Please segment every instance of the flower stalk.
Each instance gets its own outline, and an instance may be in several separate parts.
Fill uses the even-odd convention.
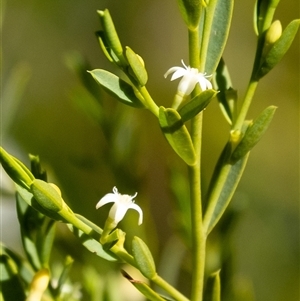
[[[193,267],[192,282],[191,301],[198,301],[202,300],[203,292],[205,256],[205,238],[203,230],[202,217],[201,182],[201,151],[202,133],[203,113],[201,112],[191,120],[191,134],[196,156],[196,162],[194,166],[189,167],[190,189],[192,234],[192,257]],[[199,44],[199,30],[198,28],[194,30],[189,30],[189,47],[190,65],[194,68],[199,68],[200,63],[199,58],[200,49]],[[197,94],[197,89],[192,93]]]

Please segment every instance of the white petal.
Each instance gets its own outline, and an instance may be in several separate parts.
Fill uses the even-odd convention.
[[[196,84],[197,84],[198,79],[192,74],[186,74],[179,83],[178,87],[178,91],[183,94],[185,95],[189,95],[194,89]]]
[[[139,214],[139,218],[138,225],[141,225],[143,221],[143,214],[142,210],[137,204],[133,203],[132,204],[129,208],[132,209],[136,210]]]
[[[164,75],[165,78],[172,73],[180,72],[184,74],[177,77],[175,78],[177,78],[184,75],[186,71],[184,68],[180,67],[173,67],[169,69],[168,69],[166,73]],[[172,77],[173,79],[174,74]],[[171,80],[173,80],[172,78]]]
[[[124,217],[128,209],[129,209],[127,205],[125,204],[119,203],[115,203],[112,207],[109,213],[110,218],[114,219],[115,224],[118,224]]]
[[[212,89],[212,85],[210,81],[206,78],[204,74],[199,74],[198,77],[198,81],[202,91],[204,91],[208,89]]]
[[[119,198],[119,195],[114,193],[110,193],[106,194],[104,197],[103,196],[97,204],[96,207],[96,209],[98,209],[104,205],[111,202],[118,202]]]
[[[183,68],[179,67],[173,74],[170,80],[172,81],[177,79],[181,77],[184,77],[189,74],[189,71]]]

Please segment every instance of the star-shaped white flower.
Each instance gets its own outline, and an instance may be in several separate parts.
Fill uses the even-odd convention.
[[[212,75],[206,75],[206,73],[202,73],[197,70],[199,69],[189,67],[184,64],[183,60],[182,59],[181,61],[184,67],[173,67],[168,70],[164,75],[165,79],[169,74],[173,73],[171,80],[172,81],[181,77],[182,77],[181,81],[179,83],[178,88],[178,92],[183,95],[189,95],[194,89],[198,82],[200,86],[202,91],[209,89],[212,89],[212,85],[210,81],[207,79]]]
[[[137,196],[137,192],[132,196],[125,194],[121,194],[119,193],[117,188],[113,186],[113,193],[109,193],[102,197],[98,203],[97,202],[96,209],[97,209],[108,203],[113,202],[114,204],[110,210],[109,214],[109,218],[113,221],[114,226],[116,227],[119,222],[123,219],[128,209],[132,209],[136,210],[139,214],[139,218],[138,225],[142,224],[143,218],[143,213],[141,209],[138,205],[135,204],[133,199]]]

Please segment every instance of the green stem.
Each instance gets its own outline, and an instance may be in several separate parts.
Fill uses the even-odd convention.
[[[191,120],[191,135],[197,159],[194,166],[189,167],[190,190],[191,206],[192,241],[192,265],[193,267],[192,282],[191,301],[201,301],[203,296],[204,273],[205,265],[205,245],[206,241],[203,229],[201,195],[201,153],[202,129],[203,113],[201,112]],[[199,33],[198,28],[195,30],[189,30],[189,46],[190,66],[194,68],[199,68],[199,47]],[[194,94],[199,93],[195,88]]]
[[[152,281],[161,288],[172,296],[177,301],[189,301],[187,298],[178,291],[171,285],[158,275],[156,275],[155,277],[150,280]]]
[[[157,117],[158,117],[159,113],[159,109],[158,107],[150,95],[148,91],[145,86],[143,86],[138,89],[141,94],[145,100],[145,104],[150,111]]]
[[[245,120],[255,92],[258,84],[258,81],[254,80],[251,80],[248,86],[247,90],[242,107],[239,114],[233,127],[233,130],[241,130],[243,123]]]

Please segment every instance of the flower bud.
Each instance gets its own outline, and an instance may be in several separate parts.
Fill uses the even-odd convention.
[[[41,180],[35,179],[37,180],[34,180],[31,186],[31,191],[34,196],[34,198],[39,205],[49,212],[55,213],[60,211],[63,207],[64,202],[62,198],[61,197],[59,189],[54,184],[50,184]]]
[[[265,38],[265,43],[272,44],[274,44],[280,37],[282,33],[282,26],[280,21],[278,20],[277,20],[273,22],[270,27],[267,31]]]
[[[265,57],[268,53],[271,48],[277,40],[281,37],[282,33],[282,26],[280,21],[278,20],[277,20],[273,22],[267,31],[265,36],[265,40],[263,50],[262,57]]]

